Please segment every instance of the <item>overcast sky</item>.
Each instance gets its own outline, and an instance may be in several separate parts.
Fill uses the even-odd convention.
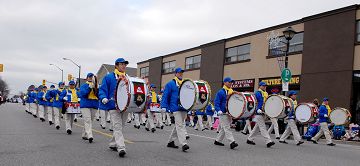
[[[82,76],[89,72],[96,73],[102,63],[113,64],[116,58],[123,57],[130,62],[130,67],[136,67],[136,63],[154,57],[190,48],[213,41],[230,37],[298,19],[315,14],[351,5],[360,2],[355,0],[299,0],[295,1],[287,0],[258,1],[244,0],[131,0],[126,1],[118,0],[0,0],[0,63],[4,64],[4,73],[0,73],[1,77],[9,83],[12,94],[23,91],[31,84],[39,85],[43,79],[55,82],[61,81],[61,71],[48,64],[53,63],[64,69],[64,80],[69,72],[77,77],[78,69],[71,62],[62,60],[63,57],[70,58],[82,66]]]

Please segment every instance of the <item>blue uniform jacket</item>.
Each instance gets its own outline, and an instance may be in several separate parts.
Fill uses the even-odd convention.
[[[80,99],[81,97],[80,104],[80,108],[92,108],[96,109],[98,108],[98,104],[99,104],[97,99],[89,99],[88,97],[91,91],[91,88],[90,88],[88,83],[84,84],[80,87]],[[95,95],[98,97],[96,94]]]
[[[66,90],[64,89],[55,89],[57,90],[53,90],[52,95],[54,96],[53,107],[62,108],[63,104],[63,97],[65,96],[65,94],[62,98],[61,95],[63,92],[66,93]]]
[[[53,107],[53,100],[54,98],[52,94],[53,92],[53,90],[48,90],[45,96],[45,97],[47,101],[47,105]]]
[[[217,93],[214,101],[215,109],[216,112],[223,111],[221,112],[226,113],[227,109],[226,108],[227,97],[226,92],[224,88],[220,89]]]
[[[329,121],[328,120],[328,118],[323,115],[328,115],[328,110],[327,110],[325,105],[321,105],[319,109],[319,121],[320,123],[325,122]]]
[[[115,104],[115,90],[117,85],[117,81],[114,72],[112,72],[108,74],[103,78],[102,83],[99,89],[99,97],[100,103],[99,108],[106,111],[113,110],[115,110],[116,109]],[[103,104],[102,101],[105,97],[106,98],[110,101],[106,104]]]
[[[213,109],[211,105],[212,104],[208,104],[206,108],[206,115],[213,116],[214,112],[213,113]]]
[[[179,88],[176,84],[176,82],[175,80],[171,80],[166,84],[163,95],[162,96],[161,104],[161,108],[166,108],[166,110],[170,112],[183,111],[188,111],[186,110],[180,106],[179,101],[180,101],[179,96]]]
[[[203,110],[198,110],[200,109],[196,110],[195,114],[198,115],[205,115],[205,111]]]
[[[43,91],[41,91],[37,93],[37,99],[39,103],[39,105],[43,105],[47,106],[47,101],[45,101],[43,97],[45,96]]]
[[[35,92],[30,92],[27,94],[27,98],[26,102],[29,103],[34,103],[35,102],[34,93]]]
[[[261,92],[259,90],[255,92],[255,96],[257,100],[258,104],[257,105],[257,109],[259,109],[263,110],[263,106],[264,102],[265,102]],[[262,114],[258,114],[256,110],[255,112],[255,115],[264,115]]]

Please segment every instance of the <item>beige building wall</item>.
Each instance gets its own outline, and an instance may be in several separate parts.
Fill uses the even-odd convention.
[[[149,66],[149,62],[145,62],[145,63],[138,64],[137,67],[137,77],[140,77],[140,70],[141,68]]]
[[[353,69],[356,70],[360,70],[360,45],[356,45],[355,47],[354,56],[354,64]]]
[[[183,75],[183,78],[188,78],[194,80],[199,80],[200,76],[200,70],[192,70],[190,71],[185,71]],[[170,80],[174,78],[175,74],[173,73],[168,74],[162,75],[161,88],[165,87],[165,86]]]
[[[163,59],[163,63],[166,62],[173,61],[173,60],[177,61],[174,63],[176,63],[176,67],[180,67],[184,69],[185,67],[185,58],[188,57],[198,55],[202,54],[201,53],[201,49],[198,49],[194,50],[178,54],[172,55],[173,56],[164,57]]]
[[[247,37],[226,42],[225,47],[227,48],[245,44],[249,43],[251,44],[250,53],[251,61],[249,62],[239,63],[227,65],[224,66],[224,77],[231,77],[235,80],[251,79],[255,79],[255,89],[258,83],[258,78],[273,77],[280,77],[280,71],[277,60],[276,58],[267,59],[268,53],[268,41],[267,37],[270,32],[266,32],[264,33],[258,34],[251,36]],[[295,55],[289,55],[289,67],[291,70],[293,75],[301,75],[302,54],[297,54]],[[292,26],[296,32],[300,32],[304,31],[304,24],[299,24]],[[286,28],[284,28],[274,31],[276,33],[282,34],[282,31]]]
[[[356,15],[356,19],[360,19],[360,10],[357,10]]]

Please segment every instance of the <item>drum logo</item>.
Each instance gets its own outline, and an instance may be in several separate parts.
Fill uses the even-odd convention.
[[[205,84],[201,83],[197,83],[197,84],[199,91],[199,99],[202,104],[204,104],[208,99],[207,94],[208,94],[205,87]]]
[[[145,102],[145,91],[144,84],[142,83],[137,82],[133,82],[134,86],[134,100],[135,104],[139,107]]]

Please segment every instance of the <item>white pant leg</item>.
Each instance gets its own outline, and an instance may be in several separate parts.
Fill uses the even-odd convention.
[[[194,117],[191,115],[189,116],[190,122],[191,127],[194,127],[195,123],[194,125]]]
[[[318,141],[323,134],[325,135],[326,139],[326,143],[328,144],[332,143],[331,134],[330,136],[330,131],[329,131],[327,122],[324,122],[320,123],[320,129],[318,133],[311,139],[317,141]]]
[[[45,106],[44,105],[40,105],[39,108],[39,118],[44,118],[45,108]]]
[[[157,122],[157,127],[160,127],[164,126],[162,119],[161,113],[155,113],[155,118]]]
[[[166,112],[166,120],[168,125],[171,125],[171,118],[170,113]]]
[[[113,135],[110,143],[109,144],[110,147],[117,147],[118,149],[118,151],[123,150],[125,150],[125,140],[122,132],[125,125],[128,114],[129,113],[123,112],[121,112],[121,113],[116,110],[110,110],[111,121],[113,125]]]
[[[148,119],[147,120],[146,124],[146,128],[152,128],[150,129],[155,128],[153,118],[154,120],[154,116],[153,112],[152,112],[149,110],[147,110]]]
[[[96,109],[95,117],[98,121],[100,118],[100,110],[98,109]]]
[[[49,105],[48,110],[48,120],[49,122],[53,122],[53,117],[54,107],[50,107]]]
[[[100,111],[101,120],[100,118],[100,124],[102,127],[106,127],[106,123],[107,113],[109,111],[101,110]]]
[[[213,127],[213,118],[212,120],[213,117],[209,115],[207,115],[207,125],[206,125],[209,129]]]
[[[134,122],[136,126],[140,126],[140,118],[139,120],[140,116],[139,118],[139,113],[134,113]]]
[[[244,129],[243,128],[242,132],[246,133],[248,130],[249,132],[250,133],[252,129],[251,128],[251,123],[249,119],[246,119]]]
[[[31,111],[32,115],[36,115],[36,103],[30,103]]]
[[[142,124],[144,124],[146,121],[146,117],[145,113],[141,113],[140,116],[141,120],[140,118]],[[152,116],[152,118],[153,118],[153,117]]]
[[[60,113],[62,108],[54,107],[54,120],[55,126],[60,126]]]
[[[301,141],[301,137],[299,133],[298,129],[296,125],[296,123],[294,119],[290,119],[288,122],[289,125],[290,123],[290,127],[294,137],[294,140],[297,142]]]
[[[176,141],[174,140],[178,139],[180,144],[183,145],[187,144],[186,139],[186,132],[184,120],[185,120],[187,113],[188,112],[182,111],[178,111],[173,113],[175,120],[175,125],[170,135],[169,142]]]
[[[254,135],[257,133],[258,129],[260,130],[261,134],[265,139],[266,143],[268,143],[272,142],[269,135],[268,130],[267,132],[264,118],[264,115],[257,115],[255,116],[256,122],[256,124],[254,128],[250,134],[248,138],[248,140],[253,141],[254,139]]]
[[[128,115],[127,122],[131,122],[132,118],[132,114],[130,113],[128,113]]]
[[[203,116],[201,115],[197,115],[198,119],[197,123],[199,127],[199,130],[203,130],[204,129],[203,120]]]
[[[73,123],[74,119],[74,115],[76,114],[66,114],[68,113],[64,114],[65,116],[64,115],[65,118],[66,130],[72,130]]]
[[[40,117],[40,107],[42,107],[38,104],[36,104],[35,116],[36,115]]]
[[[92,129],[92,122],[94,119],[94,117],[96,113],[96,109],[90,108],[81,108],[81,110],[83,117],[84,125],[83,136],[87,138],[93,138]]]
[[[277,118],[272,118],[270,119],[272,123],[269,129],[268,130],[269,135],[272,131],[273,129],[275,131],[275,135],[276,137],[280,137],[279,131],[278,122]]]
[[[289,120],[285,130],[280,138],[280,141],[284,141],[289,137],[291,133],[291,128],[290,127]]]
[[[223,140],[225,136],[229,141],[229,142],[233,142],[235,141],[232,133],[230,129],[231,120],[232,120],[230,116],[226,114],[225,114],[221,116],[220,117],[220,122],[221,126],[222,126],[218,135],[216,139],[216,141],[220,142],[224,141]]]

